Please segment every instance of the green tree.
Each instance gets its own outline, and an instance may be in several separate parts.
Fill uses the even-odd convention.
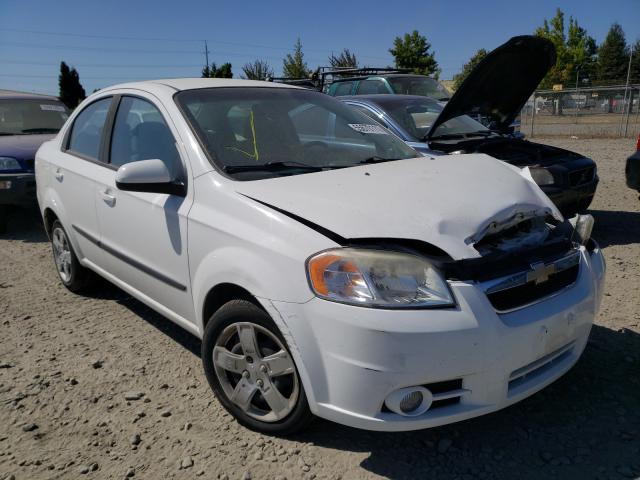
[[[554,17],[550,20],[544,19],[543,26],[536,29],[535,34],[551,41],[555,46],[557,57],[556,63],[541,82],[540,88],[550,88],[555,84],[562,84],[565,88],[575,84],[577,74],[583,79],[588,79],[594,76],[596,48],[595,40],[589,36],[584,28],[580,27],[577,21],[570,16],[568,29],[565,33],[565,22],[564,13],[558,8]]]
[[[626,79],[629,57],[629,50],[626,41],[624,32],[619,24],[614,23],[611,27],[604,41],[598,50],[597,73],[597,82],[602,85],[624,83]]]
[[[328,59],[331,67],[336,68],[358,68],[358,64],[356,56],[354,53],[350,52],[350,50],[345,48],[338,56],[331,54]]]
[[[394,40],[394,46],[389,51],[394,57],[396,67],[410,69],[416,74],[431,75],[439,76],[440,70],[435,59],[435,53],[430,51],[431,45],[427,40],[425,36],[420,35],[418,31],[414,30],[411,34],[407,33],[402,37],[396,37]]]
[[[80,82],[78,73],[74,67],[70,69],[66,63],[63,60],[60,65],[59,84],[59,99],[70,109],[74,109],[80,102],[86,98],[86,93]]]
[[[214,61],[210,66],[205,66],[202,71],[202,78],[232,78],[233,76],[231,63],[225,63],[217,67]]]
[[[453,79],[454,83],[454,88],[457,90],[470,73],[480,62],[483,59],[487,56],[488,52],[484,49],[479,49],[470,59],[468,62],[463,65],[462,71],[458,74],[454,75]]]
[[[274,72],[273,70],[266,61],[256,60],[250,63],[246,63],[242,68],[244,75],[245,79],[256,80],[266,80],[266,79],[274,76]]]
[[[294,47],[293,55],[288,53],[283,61],[283,76],[291,78],[307,78],[311,73],[304,59],[304,55],[302,51],[302,45],[299,37]]]

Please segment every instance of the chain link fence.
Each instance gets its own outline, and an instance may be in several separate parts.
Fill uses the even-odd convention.
[[[521,132],[530,137],[539,136],[614,137],[636,138],[640,133],[640,84],[625,86],[596,87],[556,90],[540,90],[535,92],[521,111]]]

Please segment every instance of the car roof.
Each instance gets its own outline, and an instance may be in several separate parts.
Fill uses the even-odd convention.
[[[366,95],[358,95],[338,96],[336,98],[342,101],[352,100],[350,101],[360,101],[364,103],[372,103],[377,105],[381,103],[398,102],[406,101],[409,102],[421,101],[438,104],[438,101],[429,97],[418,95],[387,94],[368,94]]]
[[[377,74],[357,75],[348,77],[335,79],[331,83],[338,83],[347,81],[364,80],[372,78],[395,78],[416,77],[420,77],[433,78],[428,76],[416,74],[404,73],[381,73]]]
[[[34,93],[0,89],[0,99],[34,99],[38,100],[59,101],[59,98],[55,96]]]
[[[232,87],[255,87],[278,88],[301,88],[296,86],[271,82],[239,79],[213,78],[170,78],[168,79],[161,79],[127,83],[114,85],[103,89],[103,91],[122,88],[145,89],[156,87],[160,85],[171,88],[176,91],[209,88]]]

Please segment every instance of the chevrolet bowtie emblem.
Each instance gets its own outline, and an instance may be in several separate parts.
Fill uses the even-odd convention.
[[[553,264],[545,265],[542,261],[537,263],[531,264],[531,271],[528,272],[526,278],[527,282],[534,281],[536,285],[547,281],[552,274],[556,273],[556,265],[552,263]]]

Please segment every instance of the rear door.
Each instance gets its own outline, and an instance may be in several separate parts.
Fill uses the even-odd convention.
[[[96,206],[101,236],[101,242],[105,257],[105,270],[155,303],[168,315],[179,321],[194,318],[187,257],[187,215],[192,202],[192,191],[187,182],[186,156],[177,139],[177,131],[161,104],[153,96],[120,95],[109,134],[110,142],[106,151],[110,168],[102,171],[96,186]],[[124,164],[149,159],[161,159],[174,177],[184,182],[188,191],[186,197],[161,193],[123,191],[116,188],[115,180],[117,169]]]
[[[95,178],[108,169],[101,154],[104,143],[104,129],[112,104],[112,96],[99,99],[84,107],[75,118],[63,141],[62,151],[50,157],[51,181],[60,203],[58,213],[65,229],[74,243],[79,258],[85,259],[94,264],[100,264],[99,231],[95,203]]]

